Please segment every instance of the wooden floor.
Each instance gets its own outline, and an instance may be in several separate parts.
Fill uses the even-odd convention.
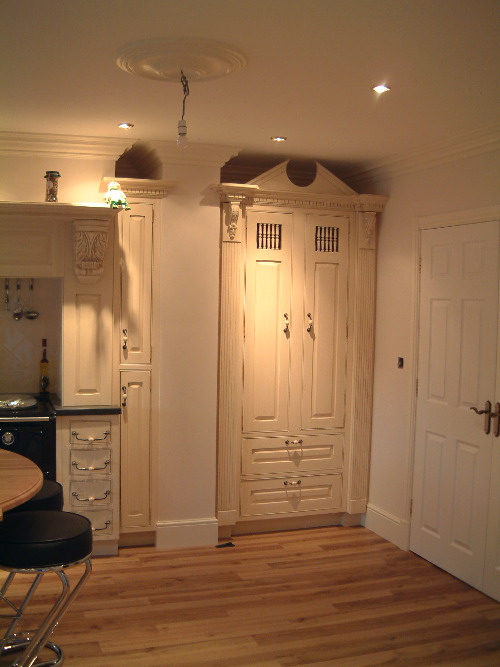
[[[447,665],[451,666],[500,665],[500,605],[413,554],[401,550],[362,527],[335,527],[280,533],[239,536],[232,539],[234,546],[161,551],[151,548],[123,548],[117,557],[96,558],[91,578],[52,636],[66,651],[65,667],[157,667],[168,666],[231,667],[236,666],[285,667],[304,665],[372,666],[377,665]],[[42,612],[56,586],[46,585],[33,609]]]

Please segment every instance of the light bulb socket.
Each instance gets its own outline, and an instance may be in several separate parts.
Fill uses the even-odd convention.
[[[182,119],[178,121],[178,132],[177,145],[182,147],[186,146],[188,142],[187,135],[187,125],[185,120]]]

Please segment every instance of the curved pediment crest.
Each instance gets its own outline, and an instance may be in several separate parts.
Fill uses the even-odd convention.
[[[324,167],[319,162],[315,161],[316,173],[314,180],[308,185],[302,186],[295,185],[290,179],[287,172],[287,168],[290,161],[286,160],[250,181],[248,184],[258,186],[261,190],[288,193],[312,193],[326,195],[352,196],[357,194],[356,192]]]

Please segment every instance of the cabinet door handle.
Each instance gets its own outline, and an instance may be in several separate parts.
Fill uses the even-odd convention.
[[[283,316],[285,320],[285,326],[283,330],[283,331],[285,334],[289,334],[290,331],[289,326],[290,322],[289,321],[289,315],[286,313],[285,312]]]
[[[122,331],[123,335],[123,339],[122,348],[123,350],[127,350],[128,336],[128,331],[125,327]]]
[[[122,401],[121,403],[122,407],[126,407],[127,403],[127,397],[128,399],[127,392],[127,388],[126,386],[122,386]]]
[[[108,435],[110,434],[110,430],[105,430],[107,431],[103,431],[103,437],[99,438],[94,438],[96,437],[91,436],[87,438],[81,438],[80,439],[79,434],[76,430],[71,432],[72,436],[74,436],[76,440],[83,442],[86,442],[90,444],[106,440]]]
[[[77,469],[75,470],[84,471],[97,471],[106,469],[110,463],[110,460],[105,460],[104,462],[104,466],[98,467],[93,466],[85,467],[80,467],[78,461],[72,461],[71,465],[75,467]]]
[[[104,527],[100,528],[98,528],[92,525],[92,531],[99,531],[106,530],[110,524],[111,523],[110,520],[106,520],[105,523]]]
[[[299,439],[295,440],[285,440],[285,444],[288,445],[299,445],[303,443],[303,441],[302,439]]]
[[[309,334],[312,331],[313,327],[313,321],[311,313],[307,313],[308,322],[308,326],[307,326],[306,330]]]
[[[285,480],[284,483],[285,486],[299,486],[301,485],[301,481],[302,480],[292,481]]]
[[[89,502],[91,503],[97,501],[105,500],[108,496],[110,494],[110,490],[106,490],[104,494],[104,496],[98,498],[91,496],[87,498],[81,498],[76,490],[72,494],[72,496],[76,498],[79,502]]]

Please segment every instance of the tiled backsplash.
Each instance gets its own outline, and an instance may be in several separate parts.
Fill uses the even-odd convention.
[[[5,301],[5,278],[0,278],[0,393],[37,393],[39,389],[39,365],[42,355],[42,339],[47,338],[47,356],[50,362],[50,382],[49,391],[59,393],[62,320],[62,279],[46,279],[38,278],[34,279],[33,300],[33,309],[40,313],[38,318],[34,319],[23,317],[16,321],[12,315],[17,303],[16,284],[18,279],[14,276],[9,279],[10,287],[9,291],[10,301],[8,310]],[[20,291],[23,309],[29,309],[29,279],[22,278]]]

